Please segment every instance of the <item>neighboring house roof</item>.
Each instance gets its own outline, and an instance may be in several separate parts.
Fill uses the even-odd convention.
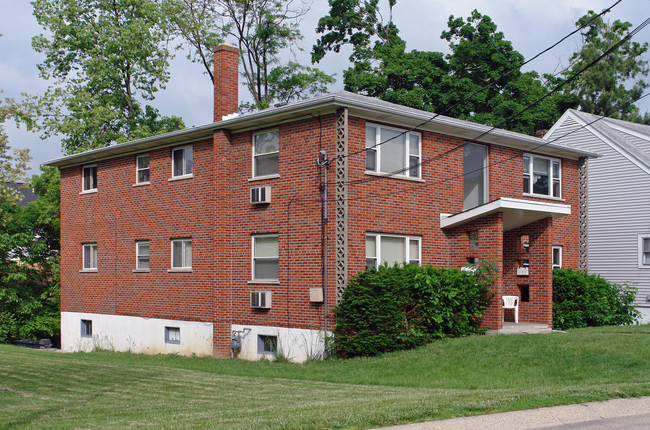
[[[348,108],[351,115],[374,121],[386,122],[468,139],[542,153],[549,155],[575,159],[596,154],[547,141],[539,138],[471,122],[440,115],[435,117],[433,113],[400,105],[345,91],[340,91],[255,112],[242,115],[231,115],[221,121],[102,148],[47,161],[45,165],[60,167],[68,167],[144,151],[154,148],[176,145],[210,137],[214,131],[221,129],[237,132],[275,126],[281,123],[317,115],[333,113],[339,108]]]
[[[569,109],[555,124],[545,136],[550,136],[568,119],[573,119],[580,125],[591,132],[622,155],[638,166],[647,173],[650,174],[650,126],[596,115],[583,112],[572,109]],[[643,142],[647,142],[647,145],[640,145],[633,141],[636,139]],[[563,136],[554,136],[554,140],[562,140]]]
[[[37,196],[32,189],[22,183],[7,182],[6,185],[11,188],[21,193],[23,197],[22,198],[19,203],[19,206],[23,207],[32,202],[37,200]]]

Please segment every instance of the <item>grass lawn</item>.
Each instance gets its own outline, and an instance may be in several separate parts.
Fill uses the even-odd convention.
[[[313,362],[302,365],[170,356],[152,356],[107,352],[65,354],[0,345],[0,428],[233,428],[239,429],[290,428],[363,428],[611,398],[650,395],[650,325],[575,330],[547,335],[478,336],[442,341],[411,351],[394,353],[375,358]]]

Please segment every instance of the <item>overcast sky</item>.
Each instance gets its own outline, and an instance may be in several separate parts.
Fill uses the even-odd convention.
[[[474,8],[491,17],[505,36],[527,60],[575,29],[574,22],[590,9],[598,12],[616,2],[611,0],[399,0],[394,13],[394,20],[409,49],[447,51],[447,42],[440,39],[440,33],[445,30],[449,15],[466,18]],[[33,16],[31,4],[25,0],[0,0],[0,34],[0,87],[4,92],[3,96],[20,99],[23,92],[36,95],[45,91],[48,83],[38,78],[37,66],[44,58],[31,49],[31,37],[42,32]],[[203,74],[202,66],[187,61],[184,52],[178,52],[170,67],[171,77],[166,89],[158,93],[153,104],[164,115],[177,115],[182,117],[188,127],[210,123],[212,119],[212,87],[207,75]],[[17,148],[30,148],[33,159],[31,173],[38,173],[38,166],[44,161],[61,156],[60,143],[56,138],[41,140],[38,135],[17,128],[10,122],[5,125],[11,146]],[[529,69],[544,73],[554,72],[567,65],[567,60],[580,44],[580,38],[575,36],[529,65]],[[308,52],[317,38],[315,31],[317,20],[329,11],[327,0],[313,0],[312,8],[301,24],[304,53],[298,53],[298,61],[307,64],[309,60]],[[618,19],[631,22],[634,28],[650,16],[650,0],[624,0],[606,16],[611,21]],[[342,71],[348,66],[347,53],[328,53],[318,66],[329,74],[336,74],[337,83],[329,89],[335,91],[342,89]],[[633,38],[639,42],[650,42],[650,25]],[[643,111],[650,110],[650,101],[640,105]],[[246,95],[240,88],[240,99]]]

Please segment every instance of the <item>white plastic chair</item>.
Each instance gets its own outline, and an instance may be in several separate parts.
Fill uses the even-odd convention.
[[[514,309],[515,317],[515,323],[518,323],[518,311],[519,297],[517,296],[502,296],[503,302],[503,309]]]

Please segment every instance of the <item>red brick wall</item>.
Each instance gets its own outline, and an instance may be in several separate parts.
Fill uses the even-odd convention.
[[[135,155],[98,162],[98,193],[81,195],[81,166],[62,169],[62,310],[214,322],[214,353],[218,356],[229,356],[231,323],[316,329],[324,329],[324,310],[335,307],[335,165],[328,170],[327,272],[328,304],[316,304],[309,302],[309,288],[321,286],[321,264],[319,172],[315,162],[322,148],[330,158],[335,156],[335,115],[331,114],[277,126],[280,142],[279,177],[250,182],[252,166],[251,132],[232,134],[218,130],[213,139],[194,143],[194,178],[171,182],[171,148],[150,150],[151,184],[135,187]],[[371,232],[421,236],[421,263],[460,268],[471,257],[494,259],[499,269],[494,299],[483,325],[499,329],[502,319],[501,294],[517,283],[509,278],[512,263],[508,260],[511,232],[504,235],[500,213],[444,232],[440,227],[440,213],[456,213],[463,210],[462,149],[455,150],[464,140],[429,132],[422,132],[422,181],[375,177],[365,174],[365,119],[349,117],[349,151],[360,153],[349,157],[348,272],[351,276],[365,268],[365,234]],[[541,221],[528,233],[535,237],[535,257],[550,264],[550,245],[564,245],[564,264],[577,267],[577,162],[562,160],[562,194],[574,213],[555,222]],[[489,176],[489,200],[505,197],[532,199],[522,196],[522,151],[491,145],[489,152]],[[276,233],[279,237],[279,283],[251,283],[251,234]],[[170,238],[191,237],[193,249],[192,273],[167,273],[171,265]],[[135,240],[150,241],[151,272],[135,274]],[[82,273],[82,243],[98,242],[98,273]],[[272,204],[251,207],[249,200],[251,186],[272,186]],[[249,303],[251,290],[272,291],[273,307],[268,310],[252,309]],[[538,314],[522,308],[522,316],[546,320],[551,308],[545,304]],[[479,229],[479,251],[470,251],[467,230]],[[550,283],[550,269],[531,276],[531,281],[542,284]],[[333,329],[334,317],[329,313],[328,329]],[[540,302],[548,303],[547,292],[542,292]],[[507,258],[499,260],[505,248]]]
[[[210,309],[206,304],[212,284],[210,273],[212,265],[212,211],[214,200],[210,193],[214,164],[211,154],[211,141],[194,143],[194,178],[171,182],[171,147],[150,152],[150,185],[135,186],[135,155],[97,162],[98,193],[81,194],[81,167],[63,168],[61,181],[62,243],[61,304],[64,312],[92,312],[117,315],[138,315],[143,317],[206,321],[211,320]],[[171,238],[191,237],[193,250],[193,273],[167,273],[171,266]],[[98,246],[98,271],[94,273],[82,273],[82,243],[96,242]],[[136,240],[148,240],[150,247],[150,273],[136,273]]]

